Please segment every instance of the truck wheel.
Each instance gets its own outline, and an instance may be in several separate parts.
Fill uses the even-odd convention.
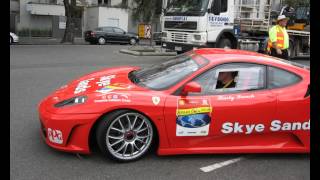
[[[230,40],[226,38],[221,38],[223,39],[220,39],[217,45],[218,48],[232,49],[232,44],[231,40]]]

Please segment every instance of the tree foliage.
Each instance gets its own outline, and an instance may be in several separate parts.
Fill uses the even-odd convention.
[[[63,0],[64,5],[65,9],[66,23],[66,27],[63,38],[61,42],[62,43],[68,42],[73,43],[74,43],[74,34],[75,24],[74,20],[77,18],[81,17],[81,16],[83,9],[82,7],[78,6],[77,7],[77,0]],[[78,1],[80,3],[84,3],[84,0],[80,0],[82,1]]]
[[[283,3],[285,5],[292,6],[290,7],[305,6],[309,6],[310,4],[310,0],[284,0]]]
[[[149,23],[151,22],[153,18],[161,13],[162,4],[162,0],[133,0],[133,2],[135,5],[132,9],[132,14],[134,19],[140,22]]]

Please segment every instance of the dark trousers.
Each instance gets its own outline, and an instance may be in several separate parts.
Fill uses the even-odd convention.
[[[288,51],[287,49],[283,50],[282,51],[281,49],[282,53],[281,55],[277,54],[276,49],[272,48],[271,49],[271,56],[277,57],[280,58],[287,60],[289,60]]]

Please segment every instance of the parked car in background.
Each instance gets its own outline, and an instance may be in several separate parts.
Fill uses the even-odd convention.
[[[19,37],[14,33],[10,32],[10,45],[13,43],[18,43],[19,41]]]
[[[134,45],[139,42],[139,38],[137,34],[127,32],[120,28],[116,27],[99,27],[94,30],[91,31],[91,30],[85,32],[85,41],[89,42],[91,44],[98,44],[102,45],[108,42],[127,43]]]

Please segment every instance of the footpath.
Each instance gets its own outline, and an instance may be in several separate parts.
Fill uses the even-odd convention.
[[[60,38],[42,37],[19,37],[19,43],[16,44],[21,45],[63,45],[60,43],[62,39]],[[75,38],[73,46],[74,45],[89,45],[89,42],[87,42],[83,39],[85,38]],[[150,45],[150,40],[140,40],[139,43],[139,45]],[[68,44],[73,45],[70,43],[63,43],[64,45],[66,44]]]

